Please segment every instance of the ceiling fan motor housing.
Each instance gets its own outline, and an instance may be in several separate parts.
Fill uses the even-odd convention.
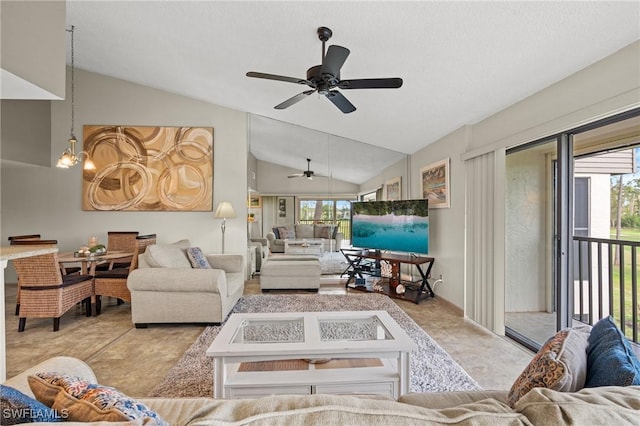
[[[340,75],[333,76],[333,75],[327,73],[321,74],[320,72],[323,65],[317,65],[312,67],[307,70],[307,80],[312,83],[310,87],[318,89],[319,94],[326,95],[329,91],[331,89],[337,86],[340,80]]]

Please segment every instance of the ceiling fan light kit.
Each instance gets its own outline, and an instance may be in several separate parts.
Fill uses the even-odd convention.
[[[326,97],[339,109],[345,114],[353,112],[356,108],[338,89],[348,90],[357,89],[383,89],[400,88],[403,83],[402,78],[377,78],[344,80],[340,80],[340,71],[350,52],[347,48],[336,45],[329,46],[325,51],[325,43],[332,37],[332,31],[326,27],[319,27],[317,31],[319,38],[322,42],[322,64],[313,66],[307,70],[306,79],[302,79],[258,72],[246,72],[247,77],[259,78],[306,85],[313,89],[304,91],[275,106],[275,109],[285,109],[304,99],[315,92]]]

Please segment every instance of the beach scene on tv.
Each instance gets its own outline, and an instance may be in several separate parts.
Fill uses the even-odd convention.
[[[353,202],[351,211],[352,241],[352,246],[360,248],[375,249],[422,254],[427,254],[429,246],[429,227],[428,200],[414,200],[380,201],[368,202]]]

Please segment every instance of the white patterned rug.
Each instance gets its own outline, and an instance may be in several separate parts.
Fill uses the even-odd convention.
[[[386,310],[417,344],[418,348],[411,352],[410,363],[411,377],[410,392],[432,392],[478,390],[482,388],[454,360],[403,311],[386,295],[362,293],[345,295],[300,294],[286,295],[253,295],[243,296],[231,312],[296,312]],[[222,326],[209,326],[205,330],[149,396],[158,397],[196,397],[205,396],[212,397],[213,377],[213,361],[204,354],[220,330]]]
[[[321,272],[322,275],[335,275],[342,274],[346,270],[349,265],[344,255],[340,252],[326,252],[318,259],[320,260]]]

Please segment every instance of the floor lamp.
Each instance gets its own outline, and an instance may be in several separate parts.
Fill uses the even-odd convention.
[[[236,214],[230,202],[223,201],[219,203],[215,212],[214,215],[215,218],[221,218],[222,220],[221,228],[222,232],[222,252],[224,255],[225,249],[225,238],[226,218],[235,218]]]

